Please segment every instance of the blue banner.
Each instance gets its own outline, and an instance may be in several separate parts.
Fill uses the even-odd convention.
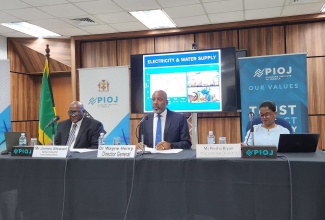
[[[302,54],[290,54],[256,57],[239,58],[240,76],[242,123],[242,139],[244,139],[246,132],[246,126],[249,121],[248,113],[252,111],[257,118],[259,112],[258,105],[267,100],[273,101],[277,107],[277,117],[286,119],[291,125],[294,133],[308,133],[308,107],[307,82],[306,53]]]

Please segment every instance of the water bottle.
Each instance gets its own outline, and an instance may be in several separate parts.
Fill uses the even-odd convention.
[[[209,131],[209,133],[207,137],[207,143],[210,144],[215,144],[215,137],[213,133],[213,131]]]
[[[27,146],[27,139],[25,135],[25,133],[21,133],[21,135],[19,139],[19,146]]]
[[[105,142],[104,133],[100,133],[100,135],[98,141],[98,145],[105,145]]]

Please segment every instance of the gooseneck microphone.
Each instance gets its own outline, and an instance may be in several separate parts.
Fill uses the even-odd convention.
[[[139,121],[138,125],[142,124],[144,121],[148,119],[148,116],[146,115]]]
[[[254,117],[254,113],[253,112],[249,112],[249,115],[248,113],[250,120],[250,122],[253,122]]]
[[[145,151],[144,142],[144,134],[143,130],[144,125],[144,121],[148,119],[148,117],[146,114],[139,122],[137,128],[139,128],[139,131],[135,133],[138,133],[138,137],[137,135],[138,141],[142,142],[141,143],[141,151],[138,155],[148,154],[152,153],[148,151]]]
[[[45,129],[53,124],[60,119],[60,116],[56,116],[45,126],[44,130]]]
[[[250,129],[249,134],[246,141],[247,146],[248,144],[247,145],[250,136],[252,136],[252,146],[254,146],[254,125],[253,127],[254,114],[253,112],[249,112],[248,117],[249,115],[250,123]]]

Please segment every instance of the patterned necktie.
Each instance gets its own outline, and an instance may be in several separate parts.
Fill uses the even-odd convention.
[[[69,137],[66,145],[70,147],[73,142],[75,138],[75,133],[77,125],[78,124],[74,123],[72,128],[69,134]]]
[[[158,119],[157,122],[156,134],[155,143],[155,147],[160,141],[161,143],[161,132],[162,134],[161,129],[161,115],[159,114],[157,114]]]

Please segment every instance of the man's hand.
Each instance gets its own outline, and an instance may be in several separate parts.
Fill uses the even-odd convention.
[[[171,144],[169,142],[163,141],[161,142],[160,142],[156,145],[156,149],[159,150],[166,150],[171,149]]]
[[[142,150],[142,142],[138,142],[140,143],[136,143],[138,144],[136,146],[137,150]],[[144,145],[145,148],[147,145]]]

